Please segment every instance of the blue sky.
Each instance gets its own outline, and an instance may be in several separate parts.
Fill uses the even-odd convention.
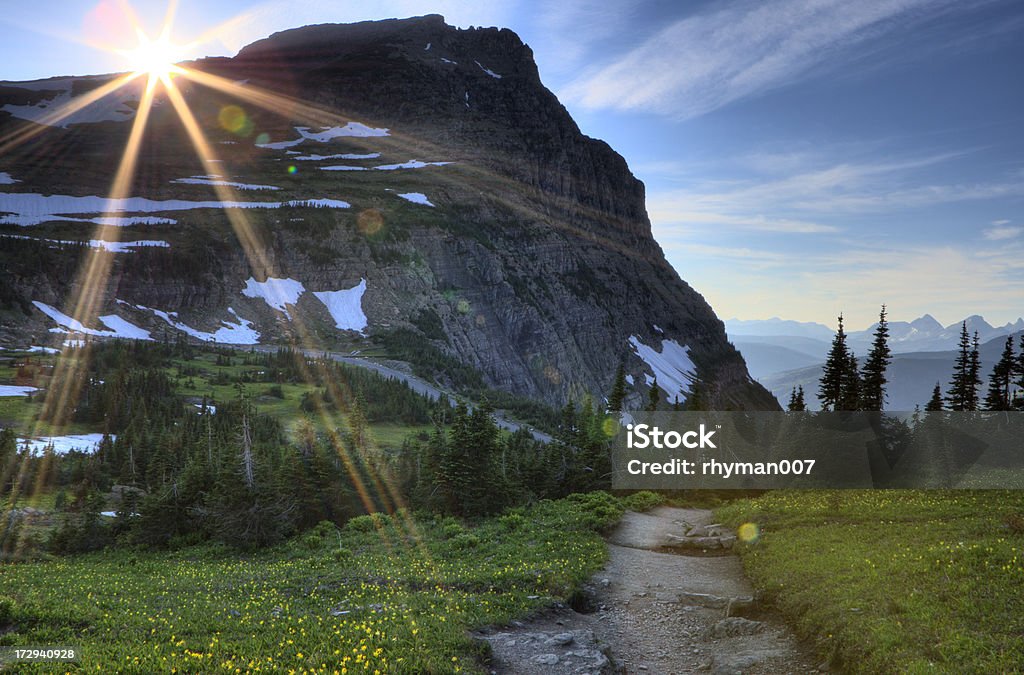
[[[645,183],[655,235],[682,277],[706,297],[722,318],[786,318],[832,324],[840,311],[854,329],[868,325],[884,301],[894,319],[912,319],[928,311],[945,324],[976,313],[1000,324],[1024,315],[1024,132],[1024,4],[1013,0],[802,0],[690,2],[655,0],[532,2],[521,0],[340,2],[328,0],[258,2],[180,0],[174,38],[181,43],[213,30],[185,56],[226,55],[271,32],[305,24],[442,13],[451,24],[512,27],[534,49],[545,84],[558,94],[586,133],[610,142]],[[126,49],[136,42],[114,18],[120,1],[50,0],[5,8],[0,24],[0,80],[125,70],[119,58],[87,43],[121,41]],[[155,31],[167,3],[137,1],[132,6]]]

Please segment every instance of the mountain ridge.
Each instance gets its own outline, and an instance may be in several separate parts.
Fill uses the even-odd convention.
[[[242,88],[217,90],[178,77],[179,88],[217,154],[219,166],[192,158],[189,139],[164,95],[158,95],[127,207],[116,213],[119,239],[139,246],[113,255],[111,281],[100,302],[102,319],[84,317],[82,327],[101,338],[127,323],[157,339],[258,333],[258,341],[316,340],[357,349],[384,345],[444,372],[447,357],[473,370],[487,385],[554,404],[609,391],[616,362],[622,361],[637,384],[629,394],[634,406],[643,401],[646,382],[657,373],[666,399],[684,392],[665,389],[696,381],[704,399],[719,407],[775,408],[777,403],[750,376],[709,305],[672,269],[651,233],[642,184],[607,144],[584,136],[555,96],[542,85],[530,48],[507,29],[456,29],[432,17],[294,29],[247,46],[234,59],[205,59],[190,66]],[[82,287],[73,272],[88,251],[60,259],[91,227],[110,236],[110,204],[90,198],[109,183],[109,146],[125,138],[129,125],[121,118],[46,130],[37,140],[0,161],[13,180],[0,196],[0,220],[10,222],[0,234],[36,239],[18,244],[26,258],[50,261],[48,269],[28,268],[12,250],[0,282],[1,341],[11,345],[27,329],[41,339],[58,322],[78,336],[83,331],[58,316],[65,299]],[[324,297],[357,305],[367,320],[365,330],[346,330]],[[252,229],[246,234],[215,202],[223,182],[247,198],[233,207]],[[0,133],[34,124],[7,111]],[[251,92],[269,92],[276,104],[270,112],[254,104]],[[315,32],[320,48],[303,53],[291,47]],[[248,237],[255,243],[253,251],[237,246]],[[43,315],[37,302],[58,311]]]

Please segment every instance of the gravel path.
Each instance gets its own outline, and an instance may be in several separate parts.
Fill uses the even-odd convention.
[[[661,507],[648,514],[627,513],[618,527],[608,537],[609,561],[585,589],[589,601],[576,609],[557,607],[530,620],[480,635],[493,646],[493,672],[500,674],[567,673],[677,673],[708,672],[718,674],[816,673],[824,670],[777,617],[758,607],[738,557],[724,548],[692,548],[694,536],[709,545],[722,536],[731,544],[731,533],[711,526],[711,511]]]

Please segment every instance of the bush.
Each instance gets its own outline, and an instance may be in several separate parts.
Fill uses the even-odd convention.
[[[349,520],[346,525],[346,529],[351,531],[368,533],[387,526],[388,516],[382,513],[372,513],[374,514],[363,515],[354,517]]]
[[[649,491],[641,491],[621,498],[621,502],[626,509],[637,512],[645,512],[663,504],[666,501],[663,495]]]
[[[588,493],[576,493],[568,496],[564,501],[574,506],[578,511],[578,521],[586,528],[601,532],[608,529],[615,525],[624,513],[624,508],[620,501],[606,491],[595,491]]]
[[[450,544],[455,549],[463,550],[474,549],[480,545],[480,540],[476,535],[468,533],[463,533],[451,539]]]

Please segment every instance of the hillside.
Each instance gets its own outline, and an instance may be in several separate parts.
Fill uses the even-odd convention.
[[[132,179],[119,201],[105,200],[145,94],[138,80],[61,121],[52,112],[104,89],[113,75],[0,85],[0,140],[32,135],[27,142],[6,145],[0,161],[0,234],[5,237],[0,259],[0,343],[9,347],[118,336],[247,344],[293,342],[307,348],[382,349],[451,387],[494,387],[553,404],[607,394],[616,365],[623,360],[632,383],[629,402],[638,407],[655,374],[668,402],[697,386],[714,407],[776,408],[774,399],[751,379],[710,306],[667,263],[646,216],[643,185],[607,144],[584,136],[555,96],[543,86],[529,47],[509,30],[452,28],[438,17],[307,27],[276,34],[243,49],[236,57],[185,64],[195,77],[174,77],[175,88],[195,119],[207,156],[201,162],[174,96],[157,86]]]

